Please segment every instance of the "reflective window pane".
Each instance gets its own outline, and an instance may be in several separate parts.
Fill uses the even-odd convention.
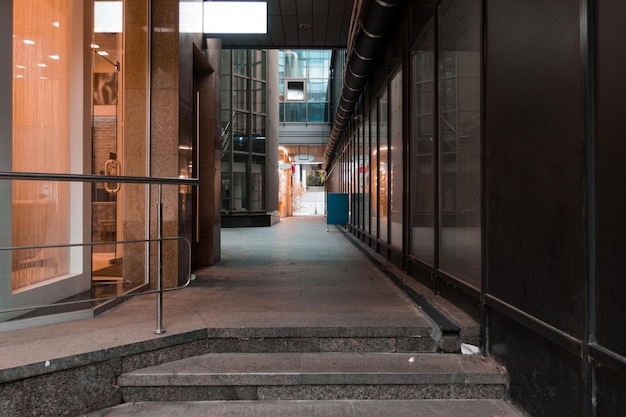
[[[431,20],[417,42],[416,48],[412,52],[412,91],[413,103],[411,119],[411,152],[409,164],[411,168],[411,243],[410,254],[428,264],[434,265],[435,248],[435,147],[434,117],[435,112],[434,69],[434,48],[433,25]]]
[[[480,2],[447,0],[440,4],[440,79],[439,137],[440,163],[440,222],[441,228],[440,269],[480,289],[481,269],[481,190],[480,139],[481,135],[480,114],[480,25],[481,7]]]

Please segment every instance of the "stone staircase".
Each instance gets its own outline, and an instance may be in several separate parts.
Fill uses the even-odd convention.
[[[468,417],[525,416],[507,401],[507,375],[505,370],[491,359],[476,355],[463,355],[459,353],[443,353],[426,328],[373,328],[348,329],[334,328],[282,329],[218,329],[209,342],[208,352],[133,370],[121,375],[116,379],[124,404],[90,413],[89,417],[198,416],[353,416],[459,416]]]

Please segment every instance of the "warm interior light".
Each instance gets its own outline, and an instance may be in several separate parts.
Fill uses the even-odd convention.
[[[60,56],[58,55],[49,55],[49,58],[55,60],[59,60],[60,58]]]
[[[22,42],[25,44],[30,45],[34,45],[35,43],[35,41],[28,39],[26,39]]]
[[[267,33],[267,2],[215,1],[203,2],[204,8],[204,33],[223,34],[263,34]]]
[[[107,56],[109,55],[108,52],[104,51],[98,51],[97,54],[101,56]]]

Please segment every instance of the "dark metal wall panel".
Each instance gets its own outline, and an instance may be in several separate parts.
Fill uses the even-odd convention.
[[[596,163],[597,269],[597,340],[599,344],[626,357],[626,333],[623,328],[626,315],[626,280],[624,263],[626,244],[624,239],[626,235],[626,144],[624,119],[626,107],[626,78],[623,71],[626,66],[626,33],[623,26],[626,19],[626,3],[622,0],[603,0],[597,2],[596,21],[596,61],[595,66],[596,114],[595,125]]]
[[[489,294],[577,338],[582,338],[584,333],[585,291],[584,187],[585,157],[581,97],[582,81],[580,58],[579,3],[571,0],[531,0],[523,2],[515,0],[491,0],[486,2],[485,115],[486,266]]]
[[[626,409],[626,395],[623,394],[626,392],[626,377],[622,374],[617,373],[607,368],[598,367],[596,371],[596,380],[597,384],[596,397],[597,405],[596,412],[596,416],[600,417],[611,416],[623,416]]]
[[[584,416],[584,396],[581,369],[581,359],[540,336],[525,327],[495,311],[489,324],[492,335],[492,353],[499,362],[505,364],[509,373],[510,383],[510,396],[511,400],[522,405],[529,415],[536,417],[553,417],[557,416],[578,417]]]

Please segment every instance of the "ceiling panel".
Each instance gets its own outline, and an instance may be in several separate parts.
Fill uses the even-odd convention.
[[[268,35],[244,37],[240,35],[222,35],[222,44],[224,48],[281,48],[304,49],[309,48],[332,49],[341,49],[346,48],[349,24],[354,0],[267,0],[268,6]]]

